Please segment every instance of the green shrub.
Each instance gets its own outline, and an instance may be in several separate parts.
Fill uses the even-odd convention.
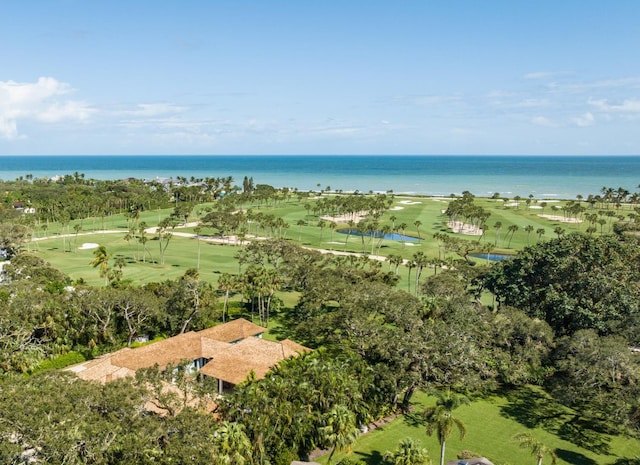
[[[62,355],[56,357],[43,360],[33,371],[33,373],[50,370],[62,369],[68,366],[83,362],[87,359],[81,353],[72,351]]]

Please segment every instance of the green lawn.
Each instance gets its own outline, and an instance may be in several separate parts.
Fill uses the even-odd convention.
[[[619,459],[637,457],[640,453],[640,441],[621,437],[594,436],[590,445],[594,446],[603,441],[602,447],[608,449],[608,453],[599,453],[580,447],[556,434],[539,427],[530,430],[524,425],[530,422],[528,415],[536,416],[537,412],[518,409],[504,397],[493,397],[488,399],[474,401],[468,406],[463,406],[454,411],[454,416],[462,420],[466,426],[467,432],[465,438],[461,441],[456,430],[446,444],[446,460],[453,460],[461,450],[470,450],[488,458],[496,465],[536,464],[536,459],[530,455],[529,450],[521,449],[511,439],[516,433],[528,432],[548,447],[555,449],[558,456],[557,464],[593,465],[600,464],[613,464]],[[360,437],[350,454],[336,452],[331,463],[336,463],[345,456],[355,461],[374,465],[382,463],[382,458],[385,452],[395,450],[400,440],[409,437],[419,440],[428,451],[433,463],[438,463],[440,447],[436,436],[430,437],[426,435],[424,426],[415,425],[409,417],[401,416],[385,425]],[[434,399],[418,393],[415,397],[415,412],[419,411]],[[531,395],[536,396],[536,390],[523,389],[523,396]],[[328,455],[313,459],[325,464]],[[543,464],[551,464],[550,457],[543,459]]]

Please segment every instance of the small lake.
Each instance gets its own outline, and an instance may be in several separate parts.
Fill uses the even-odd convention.
[[[491,261],[502,261],[506,259],[513,258],[514,256],[515,255],[495,254],[490,254],[492,253],[487,254],[485,253],[481,254],[477,253],[478,254],[470,254],[469,256],[471,257],[483,259]]]
[[[365,234],[355,229],[350,230],[348,229],[340,229],[336,232],[343,234],[348,234],[354,236],[360,236],[379,238],[383,238],[389,240],[401,241],[408,242],[418,242],[422,239],[416,237],[408,236],[396,233],[391,233],[383,234],[382,231],[367,231]]]

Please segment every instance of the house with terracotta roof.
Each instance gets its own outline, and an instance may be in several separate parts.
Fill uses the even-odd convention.
[[[143,368],[157,366],[161,369],[187,361],[193,370],[218,380],[218,389],[220,393],[228,391],[252,374],[258,379],[263,378],[269,370],[283,360],[311,350],[290,340],[275,342],[262,339],[264,328],[244,319],[237,319],[227,323],[196,332],[192,331],[134,349],[125,348],[67,368],[80,378],[105,383],[117,379],[135,375],[136,371]]]

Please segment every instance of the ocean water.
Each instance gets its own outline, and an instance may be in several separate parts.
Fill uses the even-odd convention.
[[[632,192],[638,191],[640,182],[640,156],[400,156],[159,156],[0,156],[0,179],[11,180],[30,174],[37,178],[77,173],[83,173],[86,178],[103,179],[121,179],[129,177],[144,179],[167,178],[180,176],[197,178],[230,176],[241,186],[244,175],[253,177],[254,183],[308,190],[329,187],[334,190],[369,192],[387,192],[438,195],[459,194],[466,190],[478,196],[491,196],[495,191],[506,197],[532,195],[536,198],[572,199],[579,195],[600,194],[602,187],[624,188]]]

